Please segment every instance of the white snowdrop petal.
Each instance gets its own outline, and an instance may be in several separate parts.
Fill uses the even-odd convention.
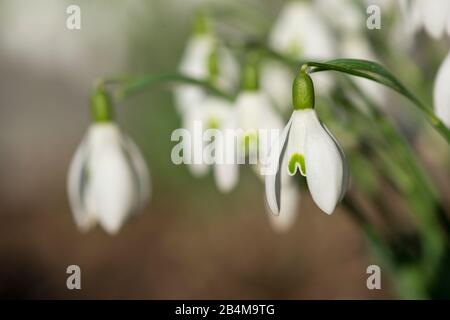
[[[148,168],[144,159],[139,149],[132,139],[125,135],[123,136],[124,143],[124,147],[130,156],[131,164],[133,167],[136,175],[136,179],[138,183],[138,189],[139,197],[136,210],[138,213],[142,210],[144,205],[148,202],[151,196],[151,185],[150,174]]]
[[[202,79],[206,78],[208,75],[208,60],[211,53],[214,47],[214,40],[211,36],[207,35],[198,35],[191,37],[188,42],[185,51],[181,60],[180,68],[179,69],[181,73],[188,75],[195,78]]]
[[[217,186],[220,192],[226,193],[231,191],[236,185],[238,181],[239,175],[239,167],[235,164],[216,164],[214,167],[214,175]]]
[[[449,91],[450,83],[450,52],[441,65],[437,73],[434,85],[433,93],[435,113],[443,122],[446,126],[450,128],[450,89]]]
[[[271,62],[264,63],[261,68],[261,75],[260,84],[263,91],[266,92],[276,105],[281,111],[286,111],[290,106],[291,101],[292,97],[292,83],[293,75],[291,70],[283,64],[279,62],[275,61],[269,61]]]
[[[191,110],[191,109],[199,106],[206,95],[203,89],[192,85],[178,85],[174,90],[174,96],[175,104],[176,108],[180,115],[184,116],[183,115]]]
[[[290,132],[292,124],[292,116],[288,123],[283,130],[280,136],[271,147],[268,162],[268,167],[264,169],[265,179],[265,186],[266,200],[269,207],[273,214],[278,215],[280,211],[281,203],[281,189],[284,178],[287,172],[284,165],[286,163],[285,156],[289,141]]]
[[[287,183],[282,186],[281,199],[281,207],[279,215],[274,215],[270,212],[270,208],[266,207],[267,211],[269,215],[270,222],[274,230],[281,233],[289,230],[295,222],[300,199],[300,194],[297,189],[294,183]]]
[[[93,152],[91,160],[92,176],[91,178],[92,188],[91,192],[94,194],[98,212],[98,221],[106,231],[113,234],[117,232],[126,218],[132,211],[135,206],[136,197],[135,192],[137,191],[134,184],[132,172],[120,146],[105,146]]]
[[[189,172],[196,177],[202,177],[208,173],[209,166],[203,161],[203,150],[204,144],[202,135],[204,128],[204,120],[205,114],[203,105],[204,101],[199,105],[191,108],[185,112],[182,118],[182,126],[190,132],[191,137],[190,141],[186,140],[182,140],[184,145],[183,149],[184,151],[190,153],[185,156],[191,160],[188,166]]]
[[[88,147],[86,142],[86,138],[84,138],[77,150],[72,160],[68,171],[67,188],[70,206],[76,223],[81,231],[88,231],[91,227],[95,225],[96,220],[95,219],[94,212],[87,208],[91,208],[85,204],[84,194],[88,186],[85,180],[86,180],[85,168],[88,157]]]
[[[326,59],[332,57],[335,52],[335,47],[333,39],[329,30],[311,3],[301,2],[289,2],[283,8],[269,37],[269,42],[272,48],[280,52],[294,56],[297,58],[307,58]]]
[[[258,130],[261,116],[261,104],[265,102],[261,98],[258,92],[252,91],[245,91],[240,93],[236,100],[236,110],[239,121],[239,128],[243,130],[250,130],[248,129]]]
[[[340,153],[333,140],[323,128],[314,112],[314,117],[310,119],[307,125],[307,131],[305,145],[305,163],[307,184],[313,199],[320,209],[330,215],[334,211],[335,207],[341,196],[344,170],[342,159]]]
[[[447,0],[417,0],[419,3],[421,15],[425,29],[432,37],[437,38],[441,37],[446,27],[449,11],[450,2]]]

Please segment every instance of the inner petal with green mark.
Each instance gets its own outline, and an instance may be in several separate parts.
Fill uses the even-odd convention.
[[[214,117],[210,117],[207,122],[206,125],[206,129],[219,129],[219,123],[218,119]]]
[[[254,151],[253,150],[257,151],[258,145],[258,136],[256,132],[255,131],[251,131],[244,134],[242,141],[242,145],[243,149],[245,152],[245,154],[248,154],[250,150]]]
[[[287,53],[289,57],[296,58],[302,55],[302,49],[299,43],[295,41],[293,42],[291,42],[288,47]]]
[[[288,170],[290,174],[291,175],[295,175],[297,168],[299,168],[302,175],[306,176],[305,160],[303,155],[298,153],[293,153],[290,157],[288,164]]]

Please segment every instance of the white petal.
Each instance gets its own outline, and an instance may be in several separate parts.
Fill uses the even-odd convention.
[[[269,167],[263,173],[265,176],[265,190],[267,203],[273,214],[277,215],[280,213],[281,203],[281,188],[287,172],[284,167],[285,161],[285,155],[289,142],[290,131],[292,126],[292,116],[291,118],[281,134],[272,147],[270,152],[269,161]]]
[[[174,88],[174,93],[175,105],[178,112],[182,115],[190,110],[199,106],[206,95],[203,89],[192,85],[181,85]]]
[[[218,52],[218,56],[219,62],[218,69],[219,75],[216,83],[215,83],[217,87],[223,90],[228,91],[235,89],[236,85],[238,84],[239,76],[239,66],[231,52],[227,48],[221,47]]]
[[[361,31],[362,29],[366,27],[365,20],[363,13],[353,1],[349,0],[318,0],[320,1],[313,1],[318,4],[318,6],[322,13],[332,25],[334,28],[338,28],[342,34],[356,33]]]
[[[449,53],[438,70],[434,86],[433,94],[434,100],[434,106],[436,115],[441,119],[446,126],[450,128],[450,64],[450,53]]]
[[[211,53],[214,47],[214,40],[211,36],[207,35],[198,35],[193,37],[188,41],[187,46],[182,58],[181,63],[179,70],[182,73],[195,78],[200,79],[204,79],[208,77],[208,60]]]
[[[201,79],[206,79],[208,76],[208,59],[214,47],[214,41],[212,37],[207,35],[198,35],[191,38],[188,42],[180,64],[179,70],[181,73],[194,78]],[[205,96],[204,90],[192,85],[181,85],[174,88],[175,99],[175,104],[178,112],[182,114],[187,110],[198,105]]]
[[[231,191],[236,185],[238,181],[239,177],[239,169],[237,164],[234,159],[235,159],[235,140],[226,138],[228,137],[223,137],[223,139],[219,139],[215,140],[215,149],[216,155],[214,169],[214,174],[216,183],[219,190],[220,191],[225,193]],[[234,160],[231,162],[226,159]]]
[[[279,215],[274,215],[270,212],[270,208],[266,207],[267,211],[269,215],[270,222],[275,231],[280,232],[285,232],[289,230],[295,222],[300,199],[300,194],[297,189],[294,183],[288,183],[282,186],[281,195],[281,209]],[[295,179],[290,179],[291,181],[294,180]]]
[[[95,225],[96,221],[94,213],[88,209],[84,202],[84,192],[86,192],[86,181],[87,177],[86,166],[88,155],[88,148],[85,137],[77,150],[70,165],[68,172],[67,186],[69,201],[74,218],[75,221],[80,230],[87,231]]]
[[[138,185],[138,191],[139,195],[137,203],[138,207],[136,208],[136,212],[140,212],[143,208],[145,204],[149,201],[151,194],[151,185],[150,174],[145,161],[139,149],[135,143],[127,136],[123,134],[123,139],[124,141],[123,146],[128,153],[130,157],[131,163],[133,167]]]
[[[425,29],[432,37],[437,38],[441,37],[446,27],[449,13],[450,3],[448,0],[416,0],[420,2],[419,3],[422,18]]]
[[[308,120],[305,143],[305,157],[306,177],[308,186],[313,199],[320,209],[328,214],[333,212],[337,203],[341,197],[344,177],[344,164],[339,151],[334,141],[320,123],[314,111]]]
[[[288,164],[291,158],[294,154],[298,154],[304,157],[305,153],[305,145],[306,129],[307,129],[306,125],[310,118],[312,113],[315,113],[311,108],[306,110],[297,110],[293,112],[292,119],[292,126],[289,138],[288,146],[286,152],[286,164],[283,169],[288,173]],[[297,170],[304,174],[301,170],[300,164],[296,163],[294,175],[297,171]],[[288,174],[293,175],[292,172]]]
[[[90,136],[91,152],[89,162],[91,193],[96,205],[98,221],[107,232],[112,233],[116,233],[119,229],[124,221],[134,208],[138,197],[137,195],[138,191],[134,182],[132,169],[130,167],[121,144],[121,137],[119,129],[114,124],[97,124],[91,129]]]
[[[335,45],[330,31],[325,24],[312,5],[308,3],[295,1],[287,3],[280,14],[270,35],[270,44],[272,48],[282,53],[292,55],[297,58],[306,58],[325,59],[330,58],[335,55]]]
[[[261,103],[264,103],[261,96],[258,92],[254,91],[244,91],[239,94],[236,100],[236,106],[235,106],[238,118],[239,124],[239,128],[245,131],[250,129],[257,130],[260,125],[260,120],[261,116],[260,111]]]
[[[203,160],[203,149],[204,145],[203,138],[204,123],[205,113],[203,105],[205,100],[204,99],[199,106],[193,107],[188,110],[183,114],[182,119],[182,126],[190,132],[191,136],[190,145],[187,140],[183,140],[184,145],[183,150],[190,153],[186,157],[191,160],[188,167],[192,175],[196,177],[200,177],[206,175],[208,172],[209,167]],[[197,161],[198,158],[201,161]]]
[[[274,102],[279,109],[285,112],[290,106],[292,98],[292,82],[294,78],[292,72],[288,67],[281,63],[276,61],[269,61],[271,62],[264,63],[261,68],[261,75],[260,84],[263,91],[267,93]]]

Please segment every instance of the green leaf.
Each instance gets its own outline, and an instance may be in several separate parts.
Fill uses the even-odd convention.
[[[426,106],[410,91],[388,70],[378,63],[372,61],[357,59],[335,59],[324,63],[314,62],[307,62],[306,65],[311,67],[310,72],[312,73],[331,70],[348,74],[368,79],[389,87],[404,96],[408,99],[425,114],[427,120],[446,140],[450,145],[450,131],[434,113],[432,109]]]

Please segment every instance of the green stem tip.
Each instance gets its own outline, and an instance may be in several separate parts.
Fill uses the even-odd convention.
[[[307,65],[303,65],[299,73],[295,78],[293,82],[292,92],[293,104],[293,108],[296,110],[314,108],[315,102],[314,86],[311,77],[306,73]]]
[[[105,90],[101,87],[97,87],[94,92],[91,98],[91,109],[92,115],[94,122],[98,123],[105,122],[109,122],[113,120],[113,111],[110,97]]]
[[[244,90],[250,91],[254,91],[259,89],[259,60],[260,58],[258,52],[251,52],[247,57],[246,62],[243,68],[242,73],[242,86]]]

